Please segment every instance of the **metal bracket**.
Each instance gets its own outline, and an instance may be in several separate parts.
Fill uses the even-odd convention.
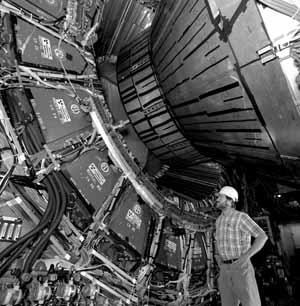
[[[268,45],[264,47],[257,51],[258,56],[259,55],[262,64],[266,64],[266,63],[271,61],[276,58],[277,58],[277,56],[275,52],[274,47],[272,45]]]
[[[46,159],[48,155],[46,151],[47,150],[44,150],[40,151],[30,156],[30,159],[34,168],[35,167],[43,160]]]
[[[281,56],[282,51],[283,51],[293,46],[294,42],[298,39],[300,38],[300,34],[294,36],[290,34],[280,40],[280,43],[274,44],[270,44],[258,50],[257,53],[260,56],[262,64],[264,64],[276,58],[280,58]]]
[[[44,147],[47,153],[50,158],[52,163],[54,166],[54,170],[58,170],[60,169],[60,165],[55,158],[55,157],[52,153],[48,146],[46,145],[44,145]]]
[[[58,171],[60,169],[60,165],[55,158],[51,151],[47,145],[44,145],[44,150],[41,151],[31,156],[31,159],[34,167],[36,167],[40,161],[41,163],[42,161],[42,165],[41,170],[37,171],[37,178],[34,182],[39,182],[47,175],[54,170],[54,171]],[[45,161],[47,157],[49,157],[51,161],[50,165],[46,167],[43,166],[43,161]]]
[[[111,125],[111,128],[114,130],[118,130],[123,128],[127,125],[129,124],[129,120],[124,120],[126,121],[120,120],[119,122],[113,125]]]

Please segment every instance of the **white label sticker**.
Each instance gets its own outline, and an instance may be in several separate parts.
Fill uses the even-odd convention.
[[[50,40],[44,37],[40,36],[39,37],[41,53],[42,58],[49,59],[49,60],[53,60],[51,45]]]
[[[55,107],[57,113],[60,121],[61,121],[62,124],[69,122],[71,122],[71,120],[70,116],[63,99],[59,99],[53,98],[53,103]]]
[[[166,239],[165,242],[165,249],[170,252],[175,253],[177,248],[177,247],[176,243],[170,240]]]
[[[56,57],[60,58],[62,61],[64,58],[64,53],[62,49],[60,49],[56,48],[55,50],[54,48],[54,53]]]
[[[105,182],[106,181],[104,177],[97,167],[94,163],[91,163],[88,168],[88,171],[91,177],[95,179],[100,185],[103,185]]]
[[[74,113],[72,114],[78,115],[80,112],[80,107],[76,104],[72,104],[71,107],[71,111]]]
[[[106,173],[110,172],[109,171],[109,167],[108,163],[104,162],[102,162],[101,165],[101,170]]]
[[[139,230],[140,230],[142,222],[141,218],[139,218],[130,208],[127,213],[125,218],[127,218],[125,219],[133,225],[133,226]]]
[[[136,214],[140,215],[142,211],[141,206],[137,204],[136,204],[133,209]]]

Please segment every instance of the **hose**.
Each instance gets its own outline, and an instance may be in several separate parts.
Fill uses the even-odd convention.
[[[2,264],[1,263],[0,270],[0,276],[2,276],[9,267],[20,255],[28,246],[32,241],[35,238],[33,237],[32,237],[26,241],[19,249]]]
[[[54,194],[55,192],[54,200],[56,203],[55,212],[53,220],[46,234],[44,234],[39,241],[35,246],[33,251],[27,259],[24,266],[24,272],[26,273],[30,272],[30,270],[35,261],[37,260],[43,251],[55,229],[57,228],[61,221],[67,204],[67,195],[65,190],[59,178],[58,174],[53,174],[53,178],[51,178]]]
[[[45,191],[46,190],[45,186],[35,183],[28,177],[26,176],[17,175],[13,175],[12,177],[11,175],[10,182],[11,182],[16,185],[24,187],[27,187],[36,190],[41,190]],[[23,192],[24,195],[27,192],[21,190],[20,188],[15,186],[15,187],[19,193]],[[28,200],[28,197],[27,198]]]
[[[42,218],[39,223],[34,229],[23,236],[18,240],[5,249],[0,253],[0,261],[2,261],[5,257],[10,256],[11,253],[17,248],[23,245],[27,240],[32,238],[43,230],[48,224],[52,217],[53,209],[52,205],[53,205],[52,201],[48,201],[48,204],[45,212]],[[45,178],[45,183],[48,193],[51,188],[47,178]]]
[[[52,209],[52,217],[49,221],[48,227],[48,231],[57,216],[58,205],[59,201],[58,194],[57,190],[54,188],[53,181],[53,180],[50,174],[47,178],[49,182],[48,197],[48,205],[51,205]],[[38,240],[36,243],[33,247],[33,249],[27,259],[24,265],[24,272],[28,272],[29,270],[29,264],[34,253],[37,252],[37,247],[44,238],[46,234],[44,232],[41,236],[40,234]]]

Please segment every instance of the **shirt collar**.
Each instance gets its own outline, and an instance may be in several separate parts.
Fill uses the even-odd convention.
[[[235,210],[236,209],[232,208],[225,214],[223,211],[221,214],[222,216],[227,217],[231,216],[235,211]]]

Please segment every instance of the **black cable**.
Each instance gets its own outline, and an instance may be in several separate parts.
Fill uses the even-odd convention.
[[[10,117],[13,125],[15,129],[24,125],[19,124],[24,121],[23,119],[23,115],[20,111],[18,107],[16,106],[15,99],[11,97],[10,91],[9,90],[5,96],[6,100],[6,105],[9,111]],[[18,138],[25,146],[29,154],[34,154],[34,148],[32,144],[31,144],[27,134],[25,134],[25,126],[24,126],[24,130],[21,134],[17,134]],[[10,100],[12,101],[7,101]]]
[[[0,277],[9,267],[21,254],[32,242],[35,238],[35,236],[32,236],[24,242],[22,246],[20,248],[16,248],[16,247],[10,252],[9,257],[5,262],[1,264],[0,269]],[[11,185],[10,187],[12,187]],[[23,200],[24,202],[24,199]]]
[[[74,161],[81,155],[82,150],[83,149],[72,152],[72,155],[71,154],[71,153],[67,154],[72,156],[69,157],[66,156],[66,155],[61,158],[60,159],[61,162],[64,163],[70,163]]]
[[[6,270],[13,262],[26,248],[40,233],[47,226],[50,221],[55,222],[55,217],[56,219],[55,213],[57,210],[55,209],[57,201],[58,194],[56,191],[56,186],[54,186],[50,175],[50,177],[45,178],[45,185],[47,189],[49,195],[47,208],[38,225],[31,231],[12,244],[6,249],[0,253],[0,260],[3,260],[5,257],[10,256],[1,266],[0,271],[0,277]],[[12,257],[11,255],[15,251]],[[32,200],[28,203],[33,202]]]
[[[26,241],[17,251],[15,251],[13,255],[10,255],[10,256],[4,263],[0,265],[0,276],[2,276],[5,272],[11,265],[20,255],[28,246],[28,245],[33,241],[34,237],[32,237]]]
[[[25,130],[22,134],[23,135],[19,135],[19,138],[23,141],[24,145],[27,150],[27,152],[31,155],[35,154],[36,152],[35,148],[34,147],[30,141],[29,137],[28,136],[26,132],[25,134]]]
[[[40,134],[38,133],[37,132],[35,128],[34,128],[32,124],[28,124],[27,127],[28,132],[30,136],[32,142],[35,148],[36,152],[38,152],[42,150],[43,149],[42,145],[43,145],[44,140]]]
[[[52,224],[56,225],[57,221],[54,219],[59,216],[59,212],[58,207],[55,211],[57,200],[52,200],[51,194],[54,192],[57,198],[57,193],[53,189],[52,184],[50,180],[46,178],[45,183],[49,196],[48,204],[46,210],[39,223],[33,230],[23,236],[0,253],[0,261],[3,261],[6,257],[11,256],[5,262],[1,264],[0,275],[2,275],[6,270],[13,262],[28,246],[43,229],[48,226],[49,221],[53,218]],[[39,136],[33,128],[31,122],[25,125],[24,131],[19,135],[28,151],[31,155],[39,151],[40,151],[43,140]],[[23,114],[17,106],[13,103],[8,103],[8,108],[9,108],[14,125],[19,122],[23,122],[26,121]],[[16,154],[14,154],[14,163],[10,170],[7,173],[0,187],[0,193],[6,186],[10,177],[12,174],[17,162]],[[42,238],[40,244],[38,243],[39,246],[44,244]],[[10,144],[9,138],[8,143]],[[5,132],[6,138],[7,136]]]
[[[25,138],[28,143],[27,142],[28,149],[27,147],[29,154],[31,154],[32,155],[42,150],[40,142],[37,139],[35,133],[33,133],[33,129],[31,125],[30,124],[26,125],[25,124],[25,129],[22,135],[23,140]]]
[[[30,255],[26,261],[24,268],[24,273],[29,272],[31,268],[34,263],[40,256],[48,242],[55,229],[57,228],[61,221],[67,204],[67,194],[62,183],[59,178],[59,174],[53,174],[53,182],[55,194],[56,204],[56,208],[53,220],[47,232],[40,240],[35,246],[35,248]]]
[[[56,218],[57,218],[59,198],[58,197],[58,193],[53,183],[53,179],[51,174],[47,177],[51,186],[49,189],[49,196],[48,200],[49,204],[51,202],[53,214],[53,218],[50,222],[48,232],[55,219]],[[37,242],[33,247],[33,249],[28,257],[25,262],[23,271],[26,273],[29,272],[30,267],[32,260],[32,256],[33,258],[38,251],[36,246],[39,246],[39,248],[45,239],[46,234],[44,232],[43,234],[39,236],[39,240]]]
[[[19,126],[24,126],[24,131],[18,136],[22,139],[29,154],[34,154],[40,151],[44,142],[42,135],[37,131],[33,125],[34,116],[30,113],[26,113],[22,112],[16,103],[8,103],[11,101],[7,101],[8,108],[10,113],[11,118],[15,128]],[[9,92],[6,96],[7,100],[12,96]],[[24,93],[26,99],[27,98],[26,93]],[[14,102],[14,99],[11,100]]]
[[[0,261],[4,259],[5,257],[10,256],[10,255],[13,251],[14,250],[22,245],[29,239],[40,233],[48,224],[50,220],[49,220],[51,216],[53,211],[52,206],[53,205],[52,201],[48,201],[48,204],[45,212],[42,218],[37,226],[32,230],[23,236],[15,242],[9,246],[0,253]],[[47,189],[49,195],[49,189],[51,189],[47,178],[45,178],[45,185]]]
[[[18,186],[27,187],[36,190],[46,190],[45,186],[43,185],[38,184],[34,182],[27,176],[16,175],[12,175],[10,179],[10,180],[13,184],[17,184]],[[20,192],[20,190],[17,191]]]
[[[17,158],[18,157],[14,156],[14,162],[10,169],[8,171],[3,178],[1,183],[0,186],[0,196],[6,187],[10,177],[11,177],[12,174],[16,167],[17,163]]]
[[[184,260],[183,268],[185,267],[188,255],[189,252],[191,247],[192,239],[191,235],[190,234],[188,246],[185,253]]]
[[[64,15],[56,19],[51,21],[45,20],[40,19],[39,22],[44,25],[56,25],[62,22],[67,17]]]

